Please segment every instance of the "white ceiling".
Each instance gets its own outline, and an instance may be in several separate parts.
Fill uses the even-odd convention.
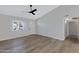
[[[37,19],[42,16],[46,14],[52,10],[59,6],[60,5],[33,5],[33,9],[37,9],[36,13],[35,11],[36,15],[33,15],[27,12],[31,9],[30,8],[29,5],[0,5],[0,14],[8,15],[15,16],[22,17],[30,19],[35,19],[33,20]]]

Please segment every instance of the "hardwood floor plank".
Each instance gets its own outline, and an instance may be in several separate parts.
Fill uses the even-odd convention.
[[[0,53],[70,53],[68,52],[72,53],[77,52],[78,54],[79,50],[79,39],[75,38],[66,38],[66,40],[62,41],[56,39],[43,36],[39,35],[28,35],[30,36],[26,36],[12,39],[1,41],[0,42]]]

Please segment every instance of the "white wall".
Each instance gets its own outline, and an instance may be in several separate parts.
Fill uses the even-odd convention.
[[[57,39],[64,40],[65,36],[64,38],[64,17],[65,13],[63,12],[67,12],[66,11],[64,8],[62,12],[62,7],[59,8],[57,8],[44,16],[38,19],[38,32],[41,36],[42,35],[55,38]]]
[[[0,40],[2,40],[14,38],[23,36],[30,35],[32,32],[30,26],[31,26],[30,22],[33,22],[29,19],[22,18],[20,17],[16,17],[4,15],[0,14]],[[25,26],[24,31],[19,30],[21,31],[12,31],[12,20],[19,20],[24,21]]]
[[[42,35],[55,38],[62,40],[64,40],[65,36],[65,25],[64,20],[65,20],[64,16],[66,15],[70,15],[70,17],[75,16],[79,16],[79,6],[70,5],[64,6],[65,5],[61,6],[55,9],[49,13],[38,19],[38,32],[41,36]]]

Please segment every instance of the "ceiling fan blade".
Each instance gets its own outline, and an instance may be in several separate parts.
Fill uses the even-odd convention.
[[[31,13],[34,15],[35,15],[35,13]]]
[[[32,13],[38,10],[36,9],[33,10],[28,13]]]

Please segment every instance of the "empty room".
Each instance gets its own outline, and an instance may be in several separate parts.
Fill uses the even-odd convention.
[[[79,23],[79,5],[0,5],[0,53],[79,53],[79,25],[78,27]]]

